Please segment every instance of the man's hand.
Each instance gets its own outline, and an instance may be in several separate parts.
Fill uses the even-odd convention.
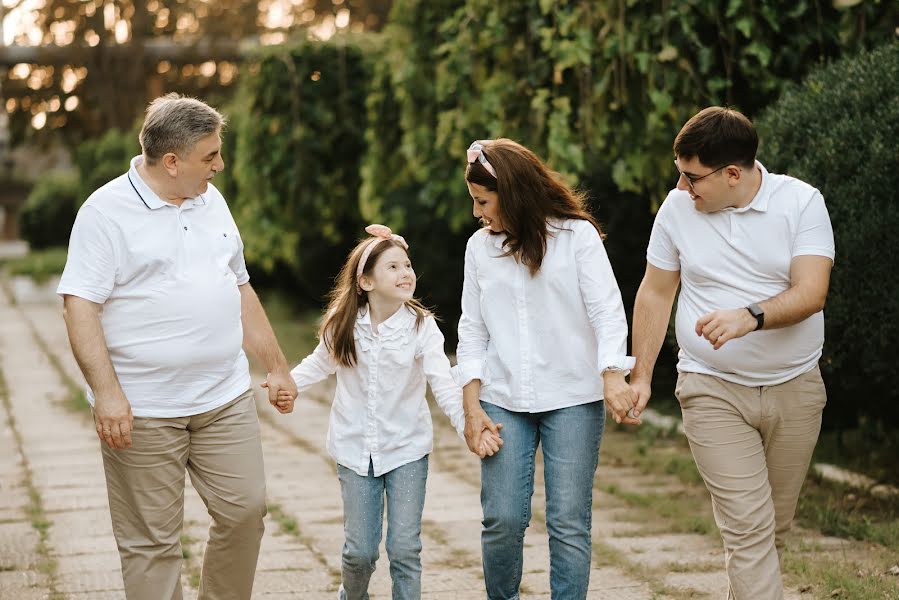
[[[637,398],[633,390],[627,383],[623,372],[607,370],[603,374],[604,398],[606,404],[612,412],[614,418],[617,423],[640,425],[641,421],[637,418],[629,416],[628,412],[637,404]]]
[[[499,432],[503,424],[494,424],[490,418],[482,408],[478,407],[465,414],[465,428],[464,433],[466,441],[470,451],[476,454],[481,458],[495,454],[503,443]],[[486,429],[495,437],[483,446],[481,442],[486,440],[482,434]]]
[[[718,310],[704,315],[697,320],[695,327],[696,334],[705,338],[712,344],[715,350],[719,349],[729,340],[739,338],[756,329],[758,322],[746,308],[728,310]]]
[[[99,439],[112,449],[126,449],[132,446],[131,432],[133,428],[133,417],[130,404],[120,388],[116,393],[108,396],[96,394],[94,403],[93,412],[96,429]]]
[[[633,390],[636,396],[636,405],[632,412],[638,419],[645,409],[651,396],[651,382],[646,380],[639,379],[635,379],[632,373],[630,384],[631,389]]]
[[[280,413],[285,414],[292,412],[294,407],[294,402],[298,394],[296,384],[288,372],[272,372],[268,374],[267,379],[262,385],[263,388],[267,388],[270,402]]]

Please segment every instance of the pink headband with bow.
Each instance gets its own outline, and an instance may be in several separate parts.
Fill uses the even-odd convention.
[[[408,250],[408,245],[403,237],[393,233],[389,227],[379,224],[371,224],[365,228],[365,231],[370,234],[373,238],[364,249],[357,268],[356,275],[356,281],[357,293],[361,294],[363,291],[360,284],[360,279],[363,273],[367,261],[372,251],[380,242],[393,240],[399,243],[404,249]]]
[[[473,164],[476,160],[481,163],[486,170],[496,179],[496,172],[493,166],[488,161],[483,153],[484,147],[482,142],[487,140],[478,140],[471,144],[467,151],[467,160],[469,164]]]

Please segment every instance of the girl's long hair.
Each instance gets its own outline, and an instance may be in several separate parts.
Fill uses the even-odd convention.
[[[499,215],[507,238],[504,244],[506,251],[505,256],[511,256],[528,267],[532,277],[539,271],[547,249],[547,237],[553,234],[547,230],[548,219],[561,219],[586,220],[595,227],[600,236],[605,238],[601,228],[587,208],[587,193],[569,187],[557,172],[551,170],[529,149],[509,139],[501,138],[482,142],[484,155],[496,172],[495,179],[478,160],[467,165],[465,177],[468,182],[485,187],[488,191],[497,193]]]
[[[356,272],[363,252],[367,245],[377,238],[370,237],[359,242],[349,254],[347,260],[337,276],[335,285],[329,294],[329,302],[319,331],[319,335],[333,359],[340,365],[346,367],[354,367],[357,359],[354,332],[354,327],[360,309],[368,306],[368,293],[363,289],[361,294],[357,291]],[[378,242],[367,259],[363,275],[370,275],[380,256],[393,245],[409,253],[399,242],[391,239]],[[419,300],[413,298],[404,304],[416,314],[416,328],[418,328],[426,317],[432,314]]]

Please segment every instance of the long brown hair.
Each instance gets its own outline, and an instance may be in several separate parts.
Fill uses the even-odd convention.
[[[480,162],[476,161],[467,165],[465,177],[468,182],[485,187],[488,191],[497,193],[499,214],[507,238],[504,244],[507,249],[504,255],[513,257],[528,267],[532,277],[539,271],[547,249],[547,237],[553,234],[547,230],[547,219],[572,219],[589,221],[603,238],[602,229],[587,208],[587,193],[573,189],[564,182],[560,174],[550,169],[529,149],[509,139],[500,138],[482,142],[484,155],[496,172],[495,179]]]
[[[354,329],[359,310],[368,305],[368,292],[358,290],[356,272],[363,253],[368,244],[376,240],[381,240],[373,248],[365,264],[363,275],[370,275],[382,254],[393,245],[409,253],[398,241],[371,237],[359,242],[349,254],[347,260],[337,276],[335,285],[329,294],[329,302],[319,331],[319,335],[333,359],[343,367],[354,367],[357,360]],[[418,300],[414,298],[404,304],[416,314],[416,328],[420,327],[425,317],[433,314]]]

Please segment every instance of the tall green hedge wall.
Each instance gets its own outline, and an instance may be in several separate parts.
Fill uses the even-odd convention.
[[[682,123],[704,106],[727,103],[754,118],[817,67],[872,46],[895,43],[898,3],[882,1],[693,0],[661,3],[644,0],[395,0],[389,24],[381,34],[336,38],[324,43],[303,42],[267,50],[243,70],[238,97],[226,108],[232,122],[225,141],[231,168],[223,183],[243,234],[249,260],[260,273],[295,291],[298,298],[321,302],[348,250],[368,222],[383,222],[409,239],[422,297],[442,315],[450,350],[459,309],[464,241],[475,227],[463,178],[465,149],[473,139],[506,136],[530,146],[568,179],[590,192],[592,205],[608,233],[607,245],[628,309],[643,273],[645,247],[655,208],[675,181],[670,145]],[[824,163],[815,163],[803,177],[820,186],[828,176]],[[833,296],[851,292],[835,273]],[[830,328],[830,344],[847,343]]]

